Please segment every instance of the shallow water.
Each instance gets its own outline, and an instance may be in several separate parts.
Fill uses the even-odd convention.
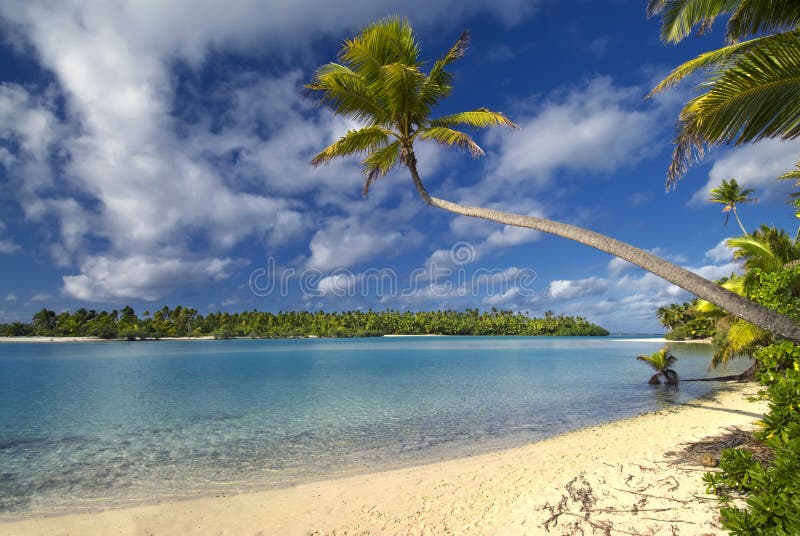
[[[702,396],[716,387],[715,382],[685,382],[677,389],[646,385],[652,371],[633,357],[660,349],[660,342],[624,341],[614,338],[458,337],[407,337],[403,338],[197,341],[168,341],[137,343],[0,344],[0,514],[44,512],[151,500],[160,496],[177,496],[262,488],[371,468],[403,465],[507,448],[589,425],[630,416]],[[712,348],[702,345],[674,345],[680,377],[705,377]],[[749,364],[737,362],[721,375],[741,371]]]

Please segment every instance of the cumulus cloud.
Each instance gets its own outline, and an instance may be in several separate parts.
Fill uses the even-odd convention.
[[[311,0],[268,2],[269,17],[264,16],[265,4],[250,0],[189,2],[185,1],[56,2],[11,0],[0,7],[8,39],[26,54],[32,50],[40,66],[54,74],[54,85],[40,88],[0,85],[0,136],[14,141],[18,150],[0,149],[0,164],[6,168],[26,217],[54,230],[48,250],[59,266],[77,266],[80,273],[64,278],[64,293],[90,300],[112,298],[111,280],[122,289],[117,297],[127,297],[134,288],[149,298],[164,293],[163,275],[186,269],[188,280],[214,281],[218,274],[196,259],[223,259],[239,242],[252,237],[272,248],[312,233],[310,263],[329,267],[379,256],[398,244],[398,235],[358,230],[363,220],[346,206],[354,196],[337,192],[358,192],[359,175],[353,163],[312,170],[306,163],[314,153],[353,125],[312,109],[299,97],[305,74],[297,70],[280,75],[246,72],[231,75],[202,103],[183,98],[179,91],[193,93],[192,78],[204,65],[211,50],[272,57],[279,63],[312,54],[308,35],[323,36],[350,32],[395,8],[388,0],[356,5],[350,0],[320,4]],[[420,28],[451,27],[459,18],[484,13],[512,26],[534,13],[538,1],[502,0],[488,4],[475,0],[410,0],[402,9]],[[318,227],[307,215],[314,206],[337,206],[343,213]],[[141,274],[110,277],[103,267],[139,265],[149,267]],[[18,249],[12,240],[1,240],[0,253]],[[175,67],[186,65],[187,81],[176,75]],[[334,237],[331,228],[353,233],[352,237]],[[216,106],[226,109],[224,115],[208,112]]]
[[[549,290],[549,296],[554,299],[561,300],[566,300],[600,294],[606,290],[608,283],[606,279],[596,277],[592,277],[575,280],[555,280],[550,283]]]
[[[364,261],[380,256],[390,256],[392,252],[401,246],[402,236],[400,232],[396,231],[385,232],[378,228],[370,228],[362,227],[360,219],[352,217],[329,220],[328,224],[316,232],[311,240],[309,247],[311,254],[306,263],[307,267],[316,268],[322,270],[351,267]]]
[[[705,252],[704,257],[716,263],[730,263],[733,259],[733,250],[727,245],[728,237],[720,241],[717,245]]]
[[[633,268],[636,268],[636,266],[618,257],[613,257],[609,262],[607,268],[610,275],[614,277],[619,276],[621,273]]]
[[[780,176],[794,168],[800,153],[800,140],[785,141],[774,139],[767,139],[759,142],[730,150],[715,160],[709,172],[709,178],[705,185],[694,193],[691,199],[692,203],[706,203],[712,189],[720,185],[722,180],[735,178],[742,187],[757,189],[757,196],[763,200],[776,200],[780,202],[785,201],[785,196],[791,189],[791,182],[775,180]]]
[[[518,132],[496,132],[489,139],[500,155],[492,161],[491,180],[507,185],[524,182],[529,189],[548,185],[557,170],[602,172],[611,172],[622,166],[631,165],[653,151],[654,140],[659,131],[659,118],[665,113],[657,103],[648,109],[642,109],[641,102],[644,92],[642,88],[617,86],[607,77],[597,77],[583,87],[564,94],[556,94],[549,97],[529,115],[517,118],[522,130]]]
[[[177,286],[184,287],[222,280],[230,276],[230,270],[243,264],[243,261],[229,258],[210,258],[191,260],[134,255],[120,259],[98,256],[91,256],[81,266],[82,275],[64,277],[64,291],[68,296],[82,300],[97,301],[113,300],[117,298],[132,298],[153,301],[159,299],[166,293]]]

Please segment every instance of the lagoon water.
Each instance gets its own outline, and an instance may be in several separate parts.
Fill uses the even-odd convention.
[[[574,429],[638,414],[702,396],[715,388],[716,382],[687,382],[676,389],[646,385],[652,371],[633,357],[658,350],[662,343],[603,338],[535,337],[405,337],[401,338],[66,343],[0,343],[0,516],[52,512],[153,500],[157,498],[228,492],[285,485],[299,481],[467,455],[519,445]],[[710,346],[675,344],[680,377],[706,377],[711,350]],[[736,362],[724,374],[742,371],[748,363]]]

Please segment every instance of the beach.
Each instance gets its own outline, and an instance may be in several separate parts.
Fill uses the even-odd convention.
[[[521,447],[459,459],[388,471],[337,478],[280,489],[175,501],[166,500],[150,505],[64,515],[2,520],[0,535],[119,535],[234,534],[570,534],[583,532],[590,534],[672,534],[724,534],[718,523],[718,500],[705,494],[700,476],[707,468],[676,462],[673,453],[687,443],[724,432],[729,427],[751,427],[767,407],[765,403],[747,400],[759,390],[757,385],[728,384],[712,396],[635,417],[571,432]]]

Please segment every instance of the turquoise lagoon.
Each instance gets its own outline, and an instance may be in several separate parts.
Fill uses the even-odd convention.
[[[650,411],[697,398],[714,389],[717,382],[687,382],[675,389],[647,385],[651,370],[633,357],[656,351],[662,343],[613,338],[529,337],[389,337],[369,339],[337,339],[121,342],[0,344],[0,517],[151,501],[163,497],[178,497],[284,486],[295,482],[469,455],[520,445],[574,429]],[[677,369],[683,378],[708,376],[710,346],[676,344]],[[748,363],[739,361],[721,375],[743,370]]]

